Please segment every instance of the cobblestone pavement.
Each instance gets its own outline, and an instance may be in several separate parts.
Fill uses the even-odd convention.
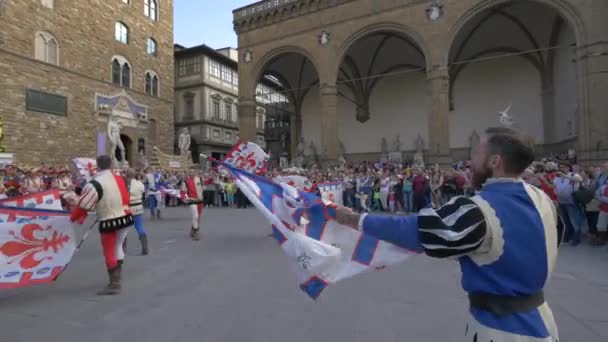
[[[459,284],[459,271],[456,263],[416,257],[403,264],[384,271],[367,273],[327,288],[317,302],[312,301],[300,291],[281,251],[268,235],[270,227],[254,209],[208,209],[204,214],[203,238],[199,243],[188,240],[189,213],[185,207],[166,210],[162,221],[146,221],[151,243],[151,256],[137,256],[139,245],[134,231],[130,232],[122,296],[102,298],[95,296],[95,291],[107,282],[98,237],[92,234],[65,274],[54,284],[0,292],[0,340],[15,342],[45,341],[132,342],[226,341],[293,342],[325,341],[338,342],[396,341],[439,342],[456,340],[464,331],[466,300]],[[558,321],[562,341],[608,341],[608,248],[562,247],[557,270],[546,293]]]

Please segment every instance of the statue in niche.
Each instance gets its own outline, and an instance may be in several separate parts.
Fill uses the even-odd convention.
[[[309,154],[307,157],[308,161],[312,164],[314,163],[318,163],[319,159],[319,156],[318,151],[313,141],[312,140],[309,146]]]
[[[345,169],[346,165],[346,156],[345,158],[346,151],[345,147],[342,141],[340,139],[339,141],[339,153],[338,162],[341,169]]]
[[[392,151],[390,152],[400,152],[401,150],[402,144],[400,139],[400,135],[398,134],[397,134],[394,141],[393,140]]]
[[[381,140],[381,152],[383,156],[386,156],[388,153],[388,144],[386,138],[383,137]]]
[[[473,149],[477,147],[479,145],[480,141],[480,137],[476,130],[474,130],[469,138],[469,144],[471,149]]]
[[[296,167],[301,168],[303,167],[306,156],[307,148],[306,143],[304,137],[301,137],[296,148],[296,154],[294,160],[293,158],[293,163]]]
[[[138,155],[138,168],[141,170],[145,170],[149,165],[149,163],[146,157],[143,149],[140,149]]]
[[[424,141],[420,134],[419,134],[415,142],[416,150],[416,151],[414,155],[414,166],[419,167],[424,167],[424,145],[425,147]]]
[[[110,151],[111,151],[110,155],[114,162],[126,162],[126,150],[120,136],[121,130],[123,127],[122,122],[116,118],[112,114],[108,121],[107,133],[111,146]],[[119,149],[120,158],[118,161],[116,158],[116,150]]]
[[[178,144],[181,156],[186,156],[190,154],[191,137],[188,128],[183,128],[181,133],[178,139]]]

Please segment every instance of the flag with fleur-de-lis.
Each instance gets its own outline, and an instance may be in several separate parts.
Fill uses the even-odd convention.
[[[0,215],[5,215],[18,217],[16,221],[0,222],[0,289],[18,288],[36,284],[47,283],[55,280],[70,261],[76,249],[75,233],[69,218],[69,212],[53,210],[30,208],[20,208],[0,207]]]
[[[286,183],[277,183],[227,164],[223,165],[234,178],[238,187],[264,216],[271,222],[274,237],[287,255],[300,283],[300,288],[315,300],[328,285],[368,270],[380,269],[404,261],[412,252],[387,242],[380,240],[344,225],[339,224],[335,219],[335,206],[313,194],[300,191]]]

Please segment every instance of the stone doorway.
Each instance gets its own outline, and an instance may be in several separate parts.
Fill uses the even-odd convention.
[[[120,137],[122,143],[125,149],[125,157],[126,161],[128,161],[130,165],[133,165],[132,152],[133,143],[131,139],[127,135],[121,134]],[[121,161],[122,163],[120,149],[117,147],[114,153],[116,160]]]

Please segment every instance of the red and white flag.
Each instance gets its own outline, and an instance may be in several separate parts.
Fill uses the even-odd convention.
[[[0,215],[20,217],[16,221],[0,223],[0,289],[18,288],[35,284],[46,283],[55,280],[71,259],[76,249],[76,243],[75,234],[69,218],[69,212],[50,210],[0,207]]]
[[[261,175],[265,173],[267,169],[267,165],[270,158],[268,154],[266,154],[260,146],[251,142],[238,142],[224,158],[224,162],[236,168],[247,171],[254,174]]]
[[[47,191],[9,198],[0,200],[0,207],[7,207],[20,208],[23,210],[12,211],[8,210],[0,211],[0,224],[6,222],[13,222],[17,221],[21,218],[29,218],[40,213],[36,211],[30,212],[24,209],[27,209],[63,210],[60,198],[60,194],[59,190],[50,190]]]

